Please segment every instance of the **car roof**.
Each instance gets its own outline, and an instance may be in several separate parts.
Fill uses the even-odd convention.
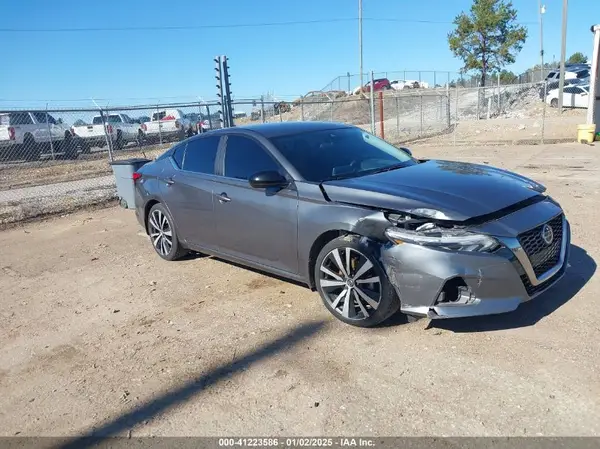
[[[212,131],[212,135],[244,131],[261,135],[266,138],[271,138],[301,133],[335,129],[350,128],[348,124],[329,122],[301,122],[292,121],[288,122],[268,123],[252,125],[236,126],[232,128],[223,128]]]

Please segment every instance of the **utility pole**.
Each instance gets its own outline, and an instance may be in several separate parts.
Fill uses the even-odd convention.
[[[358,4],[359,10],[358,14],[359,38],[359,66],[360,66],[359,70],[360,82],[361,91],[362,93],[363,79],[363,53],[362,30],[362,0],[358,0]]]
[[[544,48],[543,41],[544,43],[543,30],[543,15],[545,14],[546,8],[541,2],[543,0],[538,0],[539,6],[539,10],[540,32],[540,55],[541,61],[540,74],[541,76],[540,81],[543,82],[545,81],[544,72]]]
[[[562,35],[561,52],[560,71],[559,88],[558,107],[561,114],[563,110],[563,93],[565,77],[566,46],[567,20],[568,0],[563,0],[562,23]]]

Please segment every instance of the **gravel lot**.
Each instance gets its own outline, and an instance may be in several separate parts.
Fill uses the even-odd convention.
[[[595,261],[600,258],[600,244],[595,234],[600,220],[598,147],[579,145],[525,147],[458,148],[413,147],[418,156],[483,162],[516,170],[546,184],[565,209],[574,233],[571,266],[560,285],[511,314],[494,317],[437,322],[422,320],[406,325],[400,316],[380,328],[365,331],[342,324],[328,314],[316,294],[305,288],[207,257],[192,257],[173,264],[157,258],[131,212],[114,207],[93,212],[82,212],[0,232],[0,318],[0,435],[84,435],[90,433],[128,435],[451,435],[600,435],[600,330],[595,312],[600,290]]]

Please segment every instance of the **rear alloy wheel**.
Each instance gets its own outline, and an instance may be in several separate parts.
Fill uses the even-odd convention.
[[[555,99],[552,99],[550,104],[551,106],[552,107],[557,108],[558,106],[558,99],[554,98]]]
[[[150,210],[147,221],[149,237],[155,250],[161,258],[171,261],[178,259],[188,252],[181,247],[176,234],[171,216],[161,204],[156,204]]]
[[[335,317],[348,324],[361,327],[372,327],[384,321],[396,312],[399,308],[399,301],[395,292],[377,258],[373,253],[373,249],[365,243],[357,236],[343,236],[335,239],[326,245],[321,251],[315,265],[315,284],[326,307]]]

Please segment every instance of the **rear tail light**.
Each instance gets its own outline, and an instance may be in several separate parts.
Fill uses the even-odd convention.
[[[138,172],[134,172],[132,176],[132,178],[134,182],[138,180],[142,177],[142,174]]]
[[[15,129],[14,127],[10,127],[8,128],[9,140],[16,140],[16,134]]]
[[[143,131],[147,131],[147,126],[146,124],[142,124],[141,127],[141,128]]]
[[[108,124],[110,125],[107,125],[107,130],[108,134],[112,134],[113,133],[113,129],[112,125]]]
[[[181,125],[180,126],[180,122],[176,120],[175,123],[176,130],[177,129],[179,129]]]

